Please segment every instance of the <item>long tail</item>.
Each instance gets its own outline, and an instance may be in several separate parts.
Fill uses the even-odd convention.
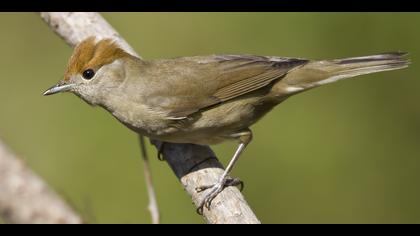
[[[393,52],[391,53],[387,53],[375,55],[332,60],[312,61],[289,72],[282,81],[286,83],[286,89],[291,90],[288,92],[297,92],[325,84],[331,83],[336,81],[361,75],[385,71],[395,70],[404,68],[409,65],[410,61],[404,57],[408,53],[400,52]]]

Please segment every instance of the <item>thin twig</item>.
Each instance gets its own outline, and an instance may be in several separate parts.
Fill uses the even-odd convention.
[[[154,224],[159,224],[160,222],[160,217],[159,210],[157,202],[157,198],[155,193],[151,172],[151,168],[150,168],[148,155],[145,143],[145,139],[143,135],[139,135],[139,140],[142,158],[144,162],[144,173],[146,185],[148,193],[149,202],[148,209],[151,215],[153,225]]]
[[[208,146],[204,146],[189,144],[174,144],[166,143],[163,152],[166,160],[192,199],[195,205],[198,206],[204,193],[197,193],[196,188],[200,186],[207,185],[215,183],[223,172],[223,168],[212,151]],[[55,13],[43,12],[40,15],[51,28],[55,32],[73,47],[84,39],[90,36],[95,36],[98,38],[113,38],[123,48],[134,55],[139,56],[119,34],[97,13]],[[236,187],[228,187],[214,199],[210,210],[204,209],[203,216],[208,223],[260,223],[240,192]],[[151,141],[156,147],[160,147],[160,142],[156,140]],[[215,157],[209,159],[207,157]],[[205,159],[209,160],[203,162]],[[196,164],[204,162],[199,165]]]

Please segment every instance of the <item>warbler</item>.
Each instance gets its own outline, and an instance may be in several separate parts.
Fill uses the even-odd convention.
[[[183,57],[169,59],[143,60],[126,52],[111,39],[98,40],[94,37],[89,37],[76,46],[70,59],[63,79],[56,85],[45,91],[44,96],[63,92],[72,92],[91,105],[104,108],[123,124],[135,132],[164,142],[212,145],[228,140],[236,140],[239,144],[224,173],[214,185],[200,187],[197,191],[208,190],[200,206],[210,208],[211,201],[228,185],[235,185],[239,182],[227,176],[245,148],[252,141],[252,133],[249,127],[283,101],[291,96],[322,85],[361,75],[406,68],[410,61],[404,57],[406,52],[394,52],[367,56],[328,60],[314,60],[284,57],[247,55],[218,55]]]

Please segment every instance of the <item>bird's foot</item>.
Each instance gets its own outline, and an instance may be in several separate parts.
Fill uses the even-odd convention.
[[[157,156],[158,160],[162,161],[166,161],[165,160],[163,153],[165,144],[165,142],[161,142],[161,143],[158,148],[157,152]]]
[[[227,178],[222,179],[215,184],[211,185],[207,185],[195,188],[197,192],[202,192],[206,190],[210,189],[208,193],[207,192],[203,199],[200,203],[198,208],[197,209],[197,213],[201,215],[203,214],[203,208],[206,207],[209,211],[211,204],[211,203],[217,195],[223,191],[223,189],[229,186],[239,186],[240,191],[242,191],[244,187],[244,182],[237,178],[225,177]]]

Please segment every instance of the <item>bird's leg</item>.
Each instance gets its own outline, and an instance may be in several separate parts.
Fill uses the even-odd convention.
[[[249,144],[252,139],[252,133],[250,129],[245,129],[240,132],[233,134],[228,137],[234,138],[239,140],[239,145],[235,153],[229,163],[227,167],[221,176],[216,184],[206,186],[202,186],[195,189],[198,193],[209,189],[209,193],[206,193],[197,210],[198,214],[202,214],[203,210],[203,206],[210,210],[211,203],[214,198],[221,192],[222,192],[225,187],[230,186],[235,186],[240,185],[243,189],[243,182],[238,179],[229,177],[228,175],[232,170],[240,155],[248,144]]]
[[[159,146],[157,152],[157,156],[158,160],[163,161],[165,160],[163,153],[165,144],[166,143],[162,141]]]

